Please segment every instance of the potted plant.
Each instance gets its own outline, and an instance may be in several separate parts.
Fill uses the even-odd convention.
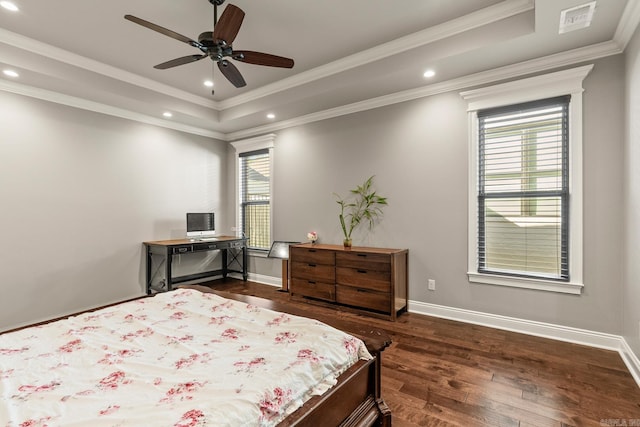
[[[387,199],[377,194],[372,188],[373,175],[362,184],[358,186],[354,189],[350,190],[350,197],[344,198],[334,192],[341,209],[339,216],[340,223],[344,236],[343,244],[346,249],[352,247],[352,233],[363,221],[367,223],[370,231],[373,227],[376,219],[382,216],[382,206],[387,205]]]

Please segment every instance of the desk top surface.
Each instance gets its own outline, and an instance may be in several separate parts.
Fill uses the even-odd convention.
[[[225,242],[243,240],[247,239],[243,237],[231,236],[215,236],[215,240],[205,240],[189,239],[185,238],[181,239],[166,240],[154,241],[147,241],[142,243],[146,245],[165,246],[175,246],[192,244],[207,243]]]

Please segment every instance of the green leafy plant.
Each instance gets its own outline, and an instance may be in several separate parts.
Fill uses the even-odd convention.
[[[363,222],[367,223],[370,231],[372,229],[377,219],[382,216],[382,206],[387,205],[387,198],[379,195],[372,188],[373,175],[362,184],[351,190],[348,198],[342,198],[339,194],[333,193],[337,198],[337,202],[340,206],[341,210],[339,216],[340,223],[344,236],[344,246],[351,247],[351,233]]]

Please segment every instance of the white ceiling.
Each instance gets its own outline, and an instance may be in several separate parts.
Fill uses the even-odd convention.
[[[274,130],[279,127],[386,104],[464,86],[482,84],[487,78],[508,78],[622,52],[640,20],[640,0],[598,0],[593,21],[590,27],[559,36],[558,31],[561,10],[589,2],[589,0],[332,0],[229,0],[219,8],[219,16],[229,1],[244,10],[247,16],[233,45],[235,49],[262,51],[295,59],[294,69],[273,68],[235,62],[248,84],[237,90],[215,68],[215,97],[202,83],[211,77],[214,64],[207,59],[165,70],[156,70],[152,66],[174,58],[200,53],[197,49],[123,19],[128,13],[197,40],[199,33],[213,30],[213,7],[208,0],[66,0],[48,1],[12,0],[21,10],[16,13],[0,8],[0,69],[14,68],[21,76],[15,80],[0,74],[0,89],[228,140]],[[428,67],[436,71],[436,77],[427,80],[421,75]],[[161,117],[165,110],[173,113],[171,120]],[[266,119],[266,113],[275,113],[276,120]]]

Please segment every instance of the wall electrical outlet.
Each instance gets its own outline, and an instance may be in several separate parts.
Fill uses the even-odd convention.
[[[435,280],[433,279],[428,279],[428,290],[433,291],[435,291]]]

